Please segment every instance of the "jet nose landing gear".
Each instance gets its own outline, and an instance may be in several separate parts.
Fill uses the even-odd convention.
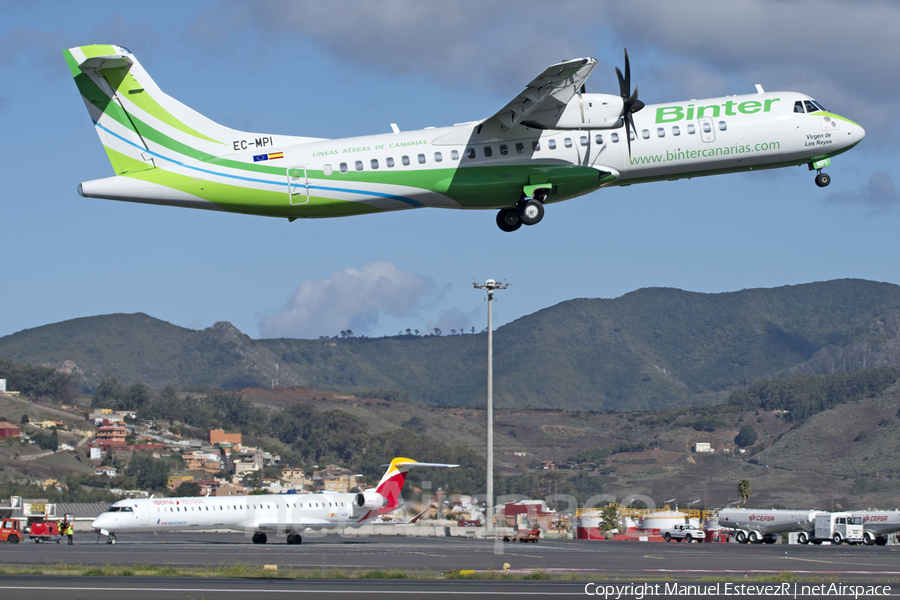
[[[829,185],[831,179],[829,175],[823,172],[819,172],[815,178],[815,182],[817,186],[823,188]]]

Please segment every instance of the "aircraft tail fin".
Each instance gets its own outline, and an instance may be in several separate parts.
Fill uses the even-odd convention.
[[[243,132],[220,125],[164,93],[127,48],[113,45],[91,45],[71,48],[62,52],[86,105],[97,132],[117,175],[131,174],[149,169],[175,170],[179,165],[231,155],[244,162],[253,162],[255,156],[266,152],[273,146],[315,139]]]
[[[392,460],[376,488],[376,492],[385,498],[387,502],[379,511],[379,513],[389,512],[399,507],[400,501],[400,492],[405,482],[407,474],[410,468],[415,467],[436,467],[451,468],[459,466],[455,464],[433,463],[422,463],[406,458],[397,457]]]

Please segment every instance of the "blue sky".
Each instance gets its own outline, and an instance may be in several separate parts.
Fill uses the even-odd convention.
[[[347,328],[369,336],[392,335],[403,329],[483,329],[486,318],[484,294],[471,288],[472,279],[507,279],[513,286],[497,295],[496,326],[574,297],[612,298],[643,287],[665,286],[701,292],[722,292],[852,277],[900,283],[900,196],[897,176],[900,90],[895,61],[900,54],[900,4],[892,1],[735,0],[730,2],[476,1],[183,2],[123,3],[34,1],[4,3],[0,31],[0,119],[5,143],[0,146],[4,188],[0,201],[2,269],[0,335],[72,318],[113,313],[143,312],[178,325],[198,329],[226,319],[252,337],[334,335]],[[543,222],[507,235],[496,229],[494,211],[417,210],[337,219],[288,221],[80,198],[77,183],[113,174],[60,52],[65,48],[92,43],[114,43],[130,48],[164,91],[218,122],[237,129],[332,138],[387,132],[394,121],[404,130],[476,120],[494,114],[550,63],[588,55],[600,60],[588,82],[588,91],[616,93],[615,65],[621,67],[623,46],[630,51],[633,83],[646,103],[753,92],[756,82],[769,91],[800,91],[867,128],[867,139],[854,150],[833,160],[831,187],[819,190],[805,167],[609,189],[548,207]]]

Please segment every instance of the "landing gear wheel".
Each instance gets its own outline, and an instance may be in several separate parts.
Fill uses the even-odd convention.
[[[501,209],[498,213],[496,221],[499,228],[505,232],[511,232],[515,231],[521,227],[522,222],[516,209],[512,208],[513,209]]]
[[[253,534],[252,539],[252,543],[257,544],[265,544],[267,541],[267,536],[263,533],[258,532]]]
[[[815,180],[816,185],[821,188],[828,186],[831,180],[830,176],[823,172],[821,172],[816,175]]]
[[[298,545],[302,543],[302,537],[298,534],[292,533],[287,536],[287,544],[292,545]]]
[[[534,225],[542,220],[544,213],[544,208],[542,203],[535,199],[529,199],[519,204],[517,210],[519,218],[522,224],[527,225]]]

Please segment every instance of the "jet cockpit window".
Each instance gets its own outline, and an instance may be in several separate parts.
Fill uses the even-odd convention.
[[[821,110],[820,108],[815,105],[812,101],[806,100],[805,99],[804,103],[806,110],[807,113],[812,113]]]
[[[799,100],[795,102],[794,107],[794,113],[799,113],[801,114],[805,112],[804,109],[803,102]]]
[[[812,104],[822,111],[828,112],[828,110],[815,100],[811,100]]]

